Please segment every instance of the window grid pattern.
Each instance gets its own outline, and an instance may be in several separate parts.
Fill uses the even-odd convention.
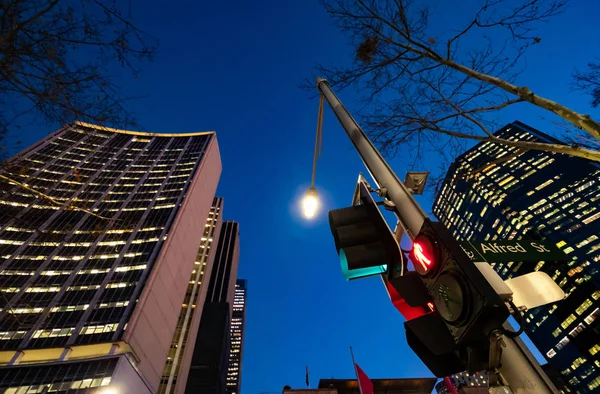
[[[491,263],[504,280],[536,270],[546,271],[567,294],[567,299],[555,304],[533,309],[526,314],[527,329],[532,340],[553,366],[566,376],[577,375],[579,387],[585,388],[585,382],[599,375],[600,359],[587,353],[589,338],[597,335],[600,303],[594,296],[600,287],[599,263],[600,259],[600,221],[595,221],[600,215],[597,201],[600,197],[600,166],[594,163],[553,153],[534,151],[523,151],[516,148],[483,143],[477,145],[458,158],[451,167],[434,203],[433,214],[459,239],[468,239],[477,241],[503,239],[542,238],[553,242],[572,258],[568,263],[545,262],[533,263],[510,262],[506,263]],[[497,133],[501,137],[516,140],[557,142],[544,134],[515,121]]]
[[[78,125],[72,125],[56,133],[42,143],[8,162],[3,171],[4,175],[26,185],[34,191],[1,180],[0,206],[0,349],[59,347],[74,344],[98,343],[119,339],[160,249],[168,235],[171,225],[211,138],[212,134],[170,137],[162,135],[145,138]],[[61,207],[53,201],[63,204],[72,204],[89,212]],[[48,197],[42,197],[34,192],[43,193]]]
[[[201,298],[202,288],[206,285],[204,278],[211,248],[223,202],[222,198],[215,197],[207,221],[196,259],[194,269],[191,274],[190,280],[178,320],[171,347],[164,367],[160,385],[158,391],[159,394],[164,394],[173,392],[177,386],[179,373],[182,361],[188,341],[190,324],[197,310],[197,305],[202,302]],[[187,382],[178,382],[184,386]]]
[[[80,394],[89,393],[98,393],[100,388],[110,384],[112,375],[118,362],[118,357],[79,362],[69,362],[58,365],[42,365],[20,366],[0,369],[0,391],[5,394],[61,393],[76,393]]]

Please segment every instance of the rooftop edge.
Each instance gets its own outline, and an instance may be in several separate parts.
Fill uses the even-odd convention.
[[[76,125],[94,129],[104,131],[124,134],[141,136],[158,137],[191,137],[205,135],[215,134],[215,131],[194,132],[188,133],[153,133],[136,131],[117,129],[104,126],[101,126],[79,121],[77,121],[72,124]]]

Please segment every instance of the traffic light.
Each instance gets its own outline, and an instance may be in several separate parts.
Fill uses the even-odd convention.
[[[440,223],[426,219],[419,233],[414,239],[410,258],[415,269],[432,298],[436,310],[446,325],[456,344],[471,344],[486,340],[489,333],[495,329],[499,329],[509,316],[509,311],[502,300],[475,265],[468,257],[447,229]]]
[[[385,273],[391,265],[402,261],[400,248],[398,244],[370,193],[368,187],[363,180],[358,185],[359,198],[360,204],[345,208],[329,211],[329,222],[344,277],[349,280]]]

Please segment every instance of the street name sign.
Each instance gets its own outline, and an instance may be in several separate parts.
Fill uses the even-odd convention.
[[[460,244],[462,248],[472,261],[503,262],[511,262],[509,261],[524,262],[553,261],[569,261],[568,256],[554,244],[549,242],[534,240],[515,240],[511,241],[486,241],[482,242],[470,241],[461,241]]]

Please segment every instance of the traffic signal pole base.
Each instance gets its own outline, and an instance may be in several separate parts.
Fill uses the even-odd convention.
[[[504,344],[499,372],[503,381],[511,387],[513,394],[546,393],[559,394],[559,392],[544,372],[534,356],[520,338],[512,338],[504,336]],[[509,330],[513,329],[507,321],[504,325],[504,329]]]

